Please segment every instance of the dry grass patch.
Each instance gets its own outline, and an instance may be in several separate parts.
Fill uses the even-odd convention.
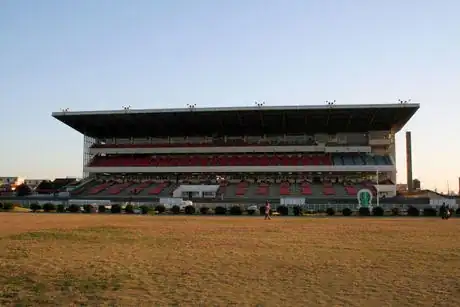
[[[259,218],[233,217],[158,217],[97,215],[0,214],[0,306],[61,306],[76,305],[99,306],[166,306],[170,305],[193,306],[226,306],[230,304],[241,306],[355,306],[460,306],[460,297],[456,294],[460,287],[460,241],[456,238],[460,228],[460,220],[388,218],[275,218],[271,221],[264,221]]]

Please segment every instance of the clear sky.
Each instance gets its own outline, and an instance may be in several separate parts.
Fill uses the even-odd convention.
[[[249,106],[256,100],[265,100],[268,105],[321,104],[326,100],[335,100],[343,104],[386,103],[409,98],[421,104],[421,109],[405,128],[413,131],[414,177],[420,179],[424,187],[447,191],[447,181],[456,191],[460,174],[459,112],[460,90],[460,1],[396,0],[377,1],[367,0],[173,0],[167,1],[121,0],[2,0],[0,4],[0,133],[1,140],[0,176],[24,176],[30,178],[52,178],[58,176],[80,176],[82,168],[82,136],[51,117],[50,113],[67,107],[73,110],[118,109],[129,104],[136,108],[184,107],[188,102],[201,106]],[[398,181],[405,181],[404,132],[398,135]]]

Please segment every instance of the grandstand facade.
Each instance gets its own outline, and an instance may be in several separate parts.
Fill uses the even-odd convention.
[[[68,112],[53,113],[53,117],[84,134],[84,152],[83,171],[87,179],[71,193],[76,197],[92,197],[174,198],[248,202],[266,200],[281,200],[285,203],[304,203],[314,199],[331,201],[356,200],[356,193],[365,187],[381,198],[396,196],[396,169],[395,136],[419,108],[418,104],[399,104],[369,105],[341,105],[274,107],[261,106],[241,108],[198,108],[151,110],[136,110]]]

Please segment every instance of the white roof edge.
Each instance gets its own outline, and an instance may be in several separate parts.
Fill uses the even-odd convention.
[[[195,111],[198,112],[208,112],[243,111],[248,111],[265,110],[269,111],[310,110],[323,110],[331,108],[336,109],[360,109],[391,108],[402,108],[409,107],[411,108],[420,107],[420,103],[411,103],[403,104],[397,103],[399,104],[379,104],[345,105],[335,104],[331,106],[329,105],[308,105],[286,106],[265,106],[259,107],[255,106],[245,107],[206,107],[202,108],[196,107],[192,109],[190,108],[176,108],[154,109],[141,109],[119,110],[86,111],[67,111],[53,112],[51,116],[78,115],[105,115],[128,114],[160,113],[178,113]]]

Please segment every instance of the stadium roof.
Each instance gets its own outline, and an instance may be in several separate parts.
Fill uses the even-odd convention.
[[[98,138],[116,137],[120,138],[131,137],[192,136],[235,135],[253,135],[295,133],[308,133],[365,132],[375,130],[392,130],[399,131],[409,120],[419,108],[419,104],[407,103],[403,104],[345,105],[298,106],[283,106],[273,107],[269,106],[214,108],[150,109],[136,110],[132,109],[109,111],[70,111],[54,112],[52,116],[74,129],[88,136]]]

